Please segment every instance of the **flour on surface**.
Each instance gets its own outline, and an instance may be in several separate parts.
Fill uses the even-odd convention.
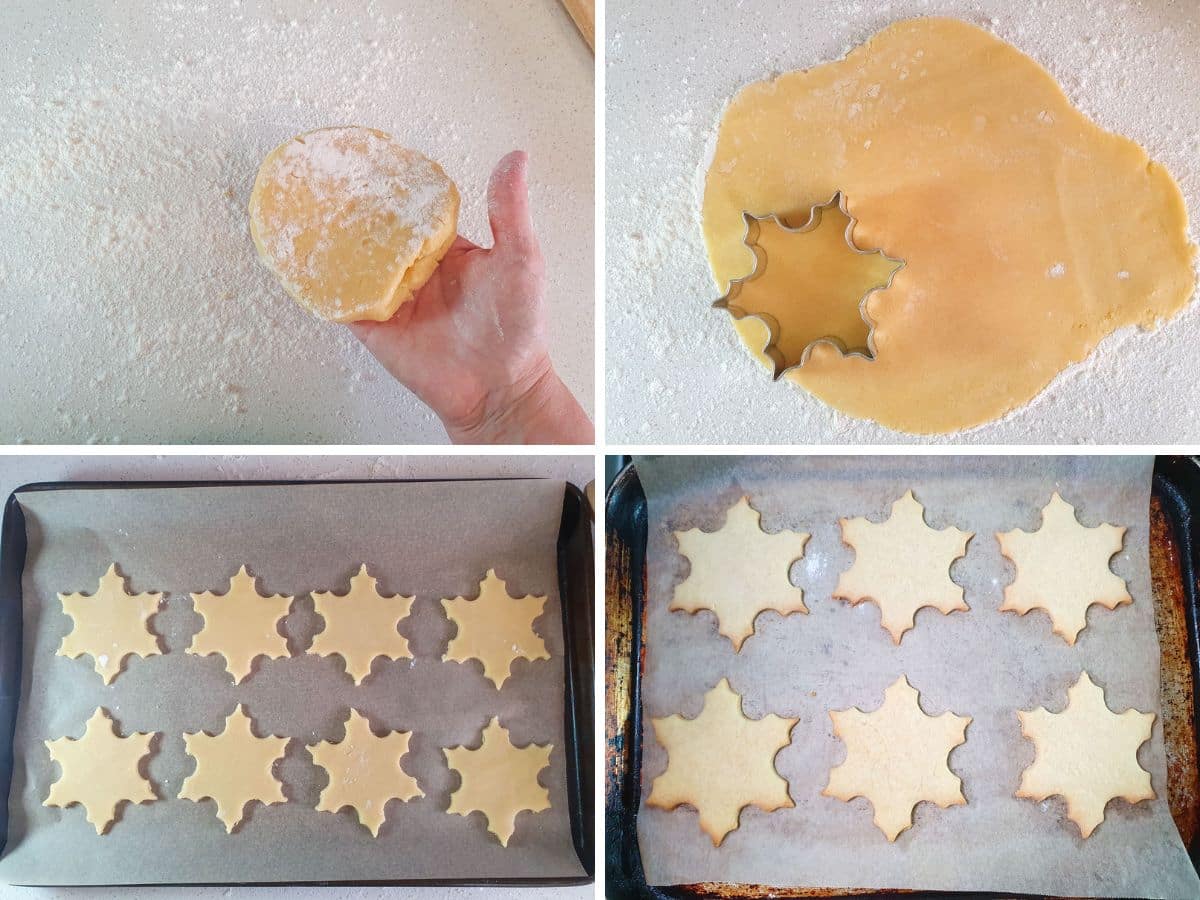
[[[586,408],[592,397],[593,122],[591,57],[559,9],[533,12],[520,2],[418,4],[400,0],[335,5],[301,0],[222,0],[115,5],[97,0],[10,0],[0,7],[6,51],[0,64],[0,323],[8,345],[0,365],[0,440],[11,442],[441,442],[447,438],[436,418],[384,372],[343,327],[317,321],[292,302],[258,260],[247,230],[246,206],[258,166],[269,151],[296,133],[351,122],[378,128],[441,163],[463,192],[460,231],[489,246],[484,190],[491,168],[509,149],[530,150],[532,206],[547,257],[550,336],[557,368]]]
[[[1055,76],[1073,103],[1099,125],[1139,142],[1180,184],[1194,219],[1200,209],[1200,125],[1192,89],[1200,55],[1200,21],[1171,0],[1086,0],[1073,4],[1032,0],[1015,13],[1009,0],[807,0],[802,5],[784,0],[710,0],[699,10],[681,0],[649,4],[610,0],[608,7],[607,84],[606,370],[607,438],[613,442],[640,443],[1168,443],[1200,438],[1200,385],[1192,360],[1195,337],[1200,331],[1200,301],[1152,333],[1129,327],[1103,340],[1087,360],[1064,371],[1032,403],[988,425],[948,435],[914,437],[836,412],[794,385],[771,381],[741,345],[724,314],[709,307],[719,294],[709,269],[699,221],[699,197],[723,107],[742,86],[777,74],[837,59],[892,21],[919,15],[950,15],[989,29],[1034,58]]]

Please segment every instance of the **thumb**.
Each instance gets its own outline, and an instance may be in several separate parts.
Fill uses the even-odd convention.
[[[538,252],[538,240],[531,221],[526,175],[528,157],[525,151],[512,151],[500,160],[490,178],[487,197],[490,224],[496,249],[524,256],[535,256]]]

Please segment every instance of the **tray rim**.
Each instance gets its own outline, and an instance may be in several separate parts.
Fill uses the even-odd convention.
[[[648,522],[645,496],[632,457],[611,455],[606,456],[605,524],[606,580],[605,612],[608,635],[610,606],[617,606],[607,582],[615,574],[607,570],[619,545],[618,529],[630,531],[636,542],[627,547],[631,567],[640,567],[642,578],[629,577],[631,608],[628,612],[632,647],[630,658],[615,659],[609,652],[605,661],[606,728],[605,743],[605,847],[606,891],[610,897],[673,900],[702,896],[700,884],[655,886],[647,884],[636,833],[641,783],[640,777],[642,732],[641,688],[643,643],[642,636],[645,595],[645,559]],[[1200,456],[1155,456],[1150,495],[1158,498],[1177,542],[1184,592],[1189,658],[1193,684],[1193,730],[1200,740],[1200,514],[1192,516],[1186,496],[1191,495],[1200,509]],[[969,900],[986,897],[1034,898],[1043,896],[1028,894],[885,889],[853,891],[853,896],[894,900],[897,896],[912,895]],[[738,887],[773,890],[768,896],[802,896],[816,900],[835,900],[846,895],[817,894],[810,889],[771,888],[765,885],[728,884],[730,891],[721,895],[731,898],[745,896],[732,891]],[[629,666],[629,709],[614,712],[616,666]],[[1200,872],[1200,834],[1186,849],[1194,867]]]
[[[39,888],[80,887],[277,887],[281,886],[512,887],[583,886],[594,882],[594,791],[589,787],[594,740],[590,707],[593,701],[594,657],[590,644],[581,652],[577,646],[581,631],[590,637],[594,618],[593,562],[594,540],[589,522],[586,497],[578,486],[564,479],[563,511],[556,542],[556,557],[564,648],[564,727],[568,814],[574,851],[585,873],[581,876],[503,877],[293,881],[199,882],[172,882],[69,885],[37,884]],[[67,490],[123,490],[260,487],[300,487],[317,485],[408,484],[560,480],[533,476],[393,478],[112,481],[94,480],[31,482],[15,488],[6,499],[0,526],[0,857],[6,846],[14,752],[13,744],[22,670],[20,630],[22,610],[21,581],[27,550],[23,513],[18,494]],[[586,702],[579,697],[581,683],[587,686]]]

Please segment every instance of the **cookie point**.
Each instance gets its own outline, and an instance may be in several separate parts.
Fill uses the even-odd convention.
[[[115,724],[105,709],[101,707],[97,707],[93,713],[89,718],[86,724],[88,728],[94,725],[98,726],[107,722],[113,725],[113,730],[115,734]]]
[[[1046,505],[1045,511],[1054,510],[1064,515],[1069,514],[1074,519],[1075,507],[1064,499],[1059,492],[1055,491]]]

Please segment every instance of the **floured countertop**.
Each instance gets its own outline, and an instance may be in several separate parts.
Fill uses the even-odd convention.
[[[1031,0],[1018,10],[1007,0],[780,0],[705,2],[702,9],[678,0],[647,5],[615,0],[608,5],[607,66],[607,234],[606,365],[607,439],[617,443],[1126,443],[1172,443],[1199,438],[1200,378],[1193,358],[1200,333],[1200,302],[1195,299],[1181,314],[1152,333],[1126,328],[1105,339],[1088,359],[1064,371],[1030,404],[995,422],[967,431],[929,437],[908,435],[839,413],[790,383],[775,383],[742,347],[725,313],[709,308],[719,294],[707,263],[699,217],[699,194],[723,106],[742,86],[773,75],[835,60],[896,19],[945,14],[987,28],[1034,58],[1055,76],[1072,102],[1101,126],[1139,142],[1180,183],[1194,221],[1200,211],[1200,106],[1193,91],[1200,51],[1200,22],[1190,4],[1161,0],[1082,0],[1076,4]]]
[[[593,392],[593,58],[558,3],[384,0],[331,4],[307,0],[224,0],[119,4],[102,0],[7,0],[0,9],[0,216],[5,224],[0,246],[0,442],[222,442],[433,443],[447,440],[438,419],[377,365],[345,328],[316,320],[294,303],[257,259],[248,231],[246,207],[258,165],[272,148],[305,130],[344,123],[379,128],[440,163],[462,191],[461,233],[490,247],[484,192],[492,168],[509,149],[528,149],[533,212],[548,263],[547,305],[552,354],[565,382],[589,411]]]

